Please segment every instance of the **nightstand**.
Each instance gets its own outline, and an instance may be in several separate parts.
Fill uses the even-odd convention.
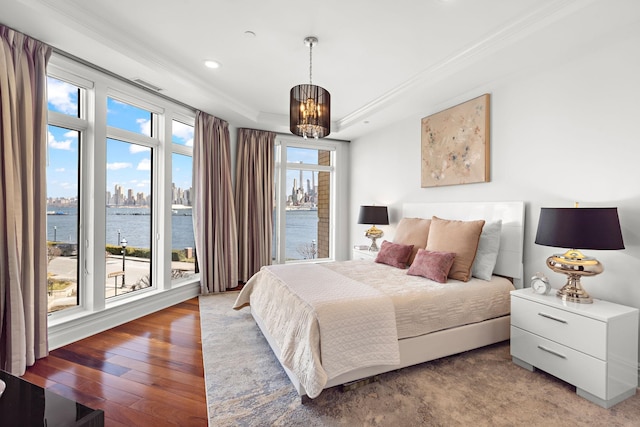
[[[357,249],[353,248],[352,251],[352,259],[355,260],[369,260],[374,261],[377,256],[378,252],[376,251],[370,251],[367,249],[361,250],[363,249]]]
[[[542,295],[533,293],[531,287],[511,292],[511,353],[513,362],[526,369],[533,371],[538,368],[575,386],[577,394],[603,407],[608,408],[634,395],[638,384],[638,329],[639,313],[638,309],[595,299],[592,305],[566,302],[554,295]]]

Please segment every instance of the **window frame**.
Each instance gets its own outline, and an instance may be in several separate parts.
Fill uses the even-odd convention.
[[[337,197],[336,162],[338,158],[338,144],[330,140],[304,140],[299,138],[279,135],[275,139],[274,156],[274,186],[276,207],[274,240],[275,252],[272,256],[273,264],[287,264],[332,261],[336,259],[336,209]],[[286,222],[287,174],[288,170],[319,172],[327,172],[331,174],[330,183],[329,257],[286,261]],[[304,163],[292,163],[287,161],[287,147],[313,149],[331,152],[331,166]]]
[[[78,190],[77,194],[78,200],[78,228],[77,233],[78,249],[76,273],[77,289],[77,305],[63,310],[48,313],[49,321],[76,315],[85,309],[86,292],[84,284],[84,275],[86,263],[86,252],[80,249],[84,241],[84,225],[86,213],[82,206],[85,200],[84,187],[82,179],[83,159],[87,137],[87,133],[90,127],[90,123],[87,117],[88,92],[94,88],[93,82],[66,71],[53,65],[48,65],[47,76],[66,82],[79,88],[78,101],[78,115],[74,116],[47,109],[47,126],[54,126],[71,130],[78,132]]]
[[[168,156],[172,161],[173,154],[177,154],[191,157],[193,160],[193,147],[181,144],[173,143],[173,138],[169,139],[170,145],[170,152]],[[173,137],[173,120],[183,124],[194,128],[194,135],[195,133],[195,116],[189,116],[179,113],[175,113],[171,120],[167,120],[170,130],[169,134]],[[186,278],[171,279],[172,284],[177,285],[191,281],[194,276],[199,277],[198,269],[196,264],[194,275]],[[172,220],[171,216],[172,214],[171,207],[172,201],[171,186],[168,186],[167,191],[167,197],[169,201],[169,228],[171,225]],[[173,170],[172,163],[167,171],[170,171],[171,181],[173,181]],[[172,241],[169,245],[169,255],[171,258],[172,245]],[[169,268],[171,269],[172,265],[172,261],[169,257]],[[191,187],[193,190],[193,165],[192,168],[192,183]],[[195,238],[194,240],[194,253],[195,251]],[[172,237],[172,233],[168,234]]]
[[[171,246],[170,242],[171,230],[171,156],[174,151],[193,157],[192,147],[172,144],[171,124],[174,120],[195,124],[195,110],[139,87],[134,84],[54,52],[48,64],[47,75],[80,87],[78,117],[48,110],[48,124],[79,131],[80,152],[78,170],[79,225],[78,230],[78,306],[49,314],[49,339],[51,348],[69,343],[106,328],[174,304],[176,300],[183,300],[199,294],[199,273],[180,281],[171,282]],[[106,217],[105,197],[106,191],[106,150],[107,138],[146,146],[152,150],[151,191],[151,242],[152,258],[151,273],[152,287],[105,299],[106,268],[104,257]],[[107,125],[107,97],[147,110],[152,113],[152,129],[150,137]]]
[[[150,193],[151,200],[150,211],[150,249],[151,253],[150,264],[150,274],[151,286],[146,288],[135,291],[136,297],[158,289],[159,277],[158,270],[155,266],[161,264],[158,241],[160,237],[157,217],[159,209],[156,195],[160,177],[158,172],[159,162],[157,153],[165,138],[160,131],[165,109],[154,103],[131,94],[126,93],[116,88],[108,87],[105,101],[112,99],[144,110],[150,113],[151,127],[151,137],[143,134],[112,126],[106,125],[105,154],[107,140],[110,139],[122,142],[144,146],[151,150],[151,171],[150,176],[151,180]],[[132,297],[134,292],[130,292],[107,298],[105,303],[107,306]],[[108,279],[105,279],[104,294],[108,285]],[[107,175],[106,166],[106,153],[105,156],[105,180]],[[103,232],[106,232],[106,216]],[[108,190],[105,184],[104,191]]]

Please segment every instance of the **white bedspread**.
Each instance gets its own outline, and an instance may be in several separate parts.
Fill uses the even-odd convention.
[[[328,380],[349,371],[368,366],[400,364],[394,306],[390,298],[378,290],[333,271],[319,264],[302,264],[297,266],[279,265],[265,267],[249,280],[238,297],[234,308],[238,309],[250,303],[281,350],[280,358],[283,365],[294,372],[310,398],[318,396]]]
[[[510,314],[510,291],[515,289],[508,279],[501,277],[493,276],[491,281],[472,278],[468,283],[450,279],[445,283],[439,283],[421,277],[408,275],[406,270],[364,260],[347,261],[323,264],[328,268],[355,281],[365,283],[390,297],[394,305],[399,339],[414,337],[437,331],[474,323]]]

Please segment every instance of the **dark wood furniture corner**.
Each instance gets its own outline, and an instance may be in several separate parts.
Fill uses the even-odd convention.
[[[59,426],[80,427],[104,427],[104,412],[100,410],[95,410],[59,395],[6,372],[0,370],[0,379],[6,383],[6,388],[0,399],[0,425],[4,427],[34,427],[38,426],[55,427]]]

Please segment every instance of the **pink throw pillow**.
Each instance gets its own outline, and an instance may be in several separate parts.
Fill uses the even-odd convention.
[[[413,245],[407,245],[389,242],[385,240],[382,243],[381,248],[375,260],[375,262],[389,265],[395,267],[404,269],[412,253]]]
[[[420,249],[417,253],[415,258],[407,273],[408,275],[421,276],[440,283],[446,283],[449,272],[453,264],[456,254],[451,252],[430,251],[425,249]]]

